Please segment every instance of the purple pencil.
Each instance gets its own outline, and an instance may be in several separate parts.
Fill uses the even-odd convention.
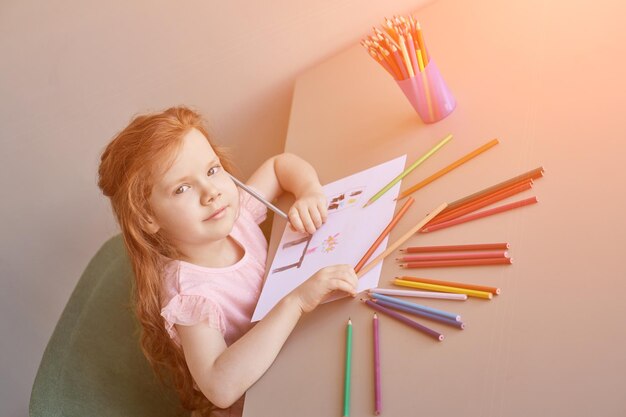
[[[370,307],[397,320],[402,322],[407,325],[425,333],[439,341],[441,341],[444,339],[444,335],[441,334],[408,318],[394,311],[379,305],[369,300],[360,299]]]
[[[375,415],[379,415],[382,411],[381,382],[380,369],[379,327],[379,322],[378,317],[376,313],[374,313],[373,320],[374,348],[374,359],[375,381]]]

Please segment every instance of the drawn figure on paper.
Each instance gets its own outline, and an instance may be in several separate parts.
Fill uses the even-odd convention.
[[[363,195],[365,187],[361,186],[360,187],[356,187],[335,195],[329,199],[328,213],[329,215],[336,212],[344,210],[351,207],[355,207],[357,203]]]
[[[291,262],[283,266],[273,269],[271,273],[279,273],[294,268],[300,268],[306,256],[316,253],[328,253],[333,251],[339,243],[338,239],[340,232],[334,231],[330,235],[325,238],[320,244],[310,247],[314,235],[308,235],[303,237],[299,237],[282,245],[281,249],[281,256],[286,259],[291,259]],[[329,216],[344,210],[359,207],[358,203],[364,195],[365,186],[358,186],[332,196],[329,200],[328,211]]]

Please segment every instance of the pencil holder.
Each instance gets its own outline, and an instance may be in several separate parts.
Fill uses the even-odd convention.
[[[402,80],[396,81],[413,107],[417,112],[424,123],[434,123],[448,116],[456,108],[456,101],[442,77],[434,61],[431,60],[422,72],[418,71],[415,76]]]

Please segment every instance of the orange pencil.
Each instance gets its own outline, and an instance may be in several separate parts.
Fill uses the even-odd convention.
[[[389,234],[395,226],[408,210],[413,203],[415,199],[410,198],[401,208],[386,227],[368,250],[357,264],[354,269],[358,273],[381,243]]]
[[[404,262],[427,261],[449,260],[472,259],[497,258],[506,258],[510,256],[507,251],[500,250],[498,251],[459,251],[447,253],[414,254],[406,255],[396,258],[397,261]]]
[[[377,264],[394,251],[401,245],[414,235],[434,217],[444,209],[448,204],[443,203],[436,208],[410,229],[402,236],[387,247],[387,249],[366,265],[359,271],[358,276],[360,278],[376,266]]]
[[[489,265],[512,264],[512,258],[484,258],[482,259],[449,260],[441,261],[433,261],[411,262],[403,264],[399,264],[399,267],[404,268],[421,268],[444,267],[470,266]]]
[[[542,177],[544,173],[543,167],[539,167],[532,170],[482,190],[457,200],[456,200],[449,205],[447,209],[442,212],[442,214],[450,211],[456,208],[470,200],[478,198],[483,195],[503,188],[513,183],[519,182],[524,179],[532,179],[534,180]]]
[[[456,211],[444,214],[439,217],[434,219],[429,225],[430,226],[454,219],[477,210],[481,208],[485,207],[514,195],[528,190],[532,188],[532,184],[529,182],[525,182],[515,186],[515,187],[505,189],[495,193],[486,195],[485,197],[474,202],[470,202],[460,207]]]
[[[459,245],[447,245],[431,246],[409,247],[400,250],[400,252],[413,253],[438,252],[455,251],[489,250],[508,249],[510,247],[509,243],[502,242],[502,243],[469,244]]]
[[[447,221],[434,224],[421,230],[422,233],[430,232],[442,229],[485,217],[528,205],[537,203],[538,201],[536,197],[532,197],[527,199],[522,200],[483,211],[465,216],[460,217]]]
[[[416,24],[416,28],[417,42],[419,46],[419,49],[422,51],[424,63],[424,67],[425,67],[429,64],[430,58],[426,48],[425,42],[424,41],[420,23],[418,21]]]
[[[471,289],[481,291],[489,292],[496,295],[500,294],[501,290],[499,288],[487,286],[464,283],[455,282],[439,280],[417,277],[404,276],[394,278],[399,279],[407,281],[419,282],[424,283],[447,286],[459,288]]]
[[[489,149],[499,143],[498,139],[496,138],[476,149],[444,168],[427,178],[404,191],[396,198],[399,200],[404,198],[418,190],[468,161]]]

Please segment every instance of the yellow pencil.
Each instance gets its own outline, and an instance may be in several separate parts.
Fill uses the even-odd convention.
[[[396,177],[389,183],[368,200],[368,202],[362,207],[366,207],[374,202],[379,198],[399,181],[407,175],[418,166],[431,156],[454,137],[452,134],[449,134],[430,150],[410,166],[406,170]]]
[[[413,288],[429,290],[434,291],[451,293],[464,294],[474,297],[488,299],[493,299],[493,294],[489,292],[467,289],[463,288],[446,286],[433,284],[409,281],[400,279],[394,279],[392,282],[394,285]]]

